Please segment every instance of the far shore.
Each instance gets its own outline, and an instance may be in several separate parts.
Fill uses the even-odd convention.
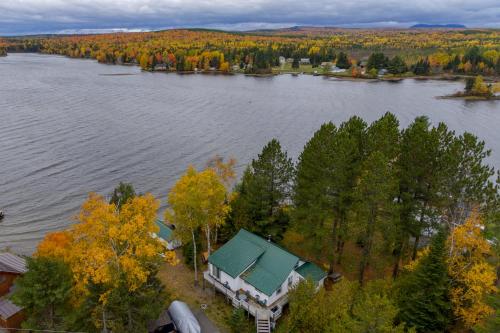
[[[246,73],[240,70],[238,71],[223,72],[218,70],[200,70],[178,71],[169,69],[165,70],[142,70],[153,73],[162,73],[167,74],[174,73],[182,75],[191,74],[218,75],[233,75],[242,74],[246,76],[257,77],[271,77],[279,75],[307,75],[327,77],[345,81],[380,82],[400,82],[406,79],[423,80],[456,81],[464,80],[475,76],[460,74],[455,74],[445,73],[425,75],[418,75],[406,73],[403,75],[388,75],[373,77],[364,76],[354,77],[346,73],[336,74],[338,73],[322,73],[321,70],[315,71],[301,71],[300,69],[296,71],[285,70],[275,68],[269,73]],[[482,97],[476,98],[471,98],[479,96],[456,96],[451,95],[447,96],[439,96],[439,98],[457,98],[469,100],[498,100],[498,96],[491,98],[486,98]],[[500,77],[496,76],[485,76],[484,79],[487,82],[500,82]],[[99,63],[101,64],[127,66],[138,66],[138,63]],[[10,52],[5,55],[16,53],[31,53],[45,55],[64,56],[64,55],[44,53],[42,52]],[[91,60],[97,61],[96,59],[90,58],[80,58],[65,56],[72,59]]]

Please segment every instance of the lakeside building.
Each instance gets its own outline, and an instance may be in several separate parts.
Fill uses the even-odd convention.
[[[27,272],[26,260],[25,259],[13,254],[5,252],[6,253],[0,253],[0,332],[2,327],[7,328],[5,327],[17,329],[21,327],[21,323],[24,319],[23,309],[12,302],[8,298],[13,290],[15,280],[20,276]]]
[[[159,229],[159,232],[156,234],[152,234],[153,238],[155,238],[159,239],[163,246],[168,250],[173,250],[181,246],[182,246],[182,242],[174,237],[173,232],[174,228],[175,229],[173,225],[168,225],[163,222],[164,221],[158,220],[155,222]]]
[[[269,332],[274,327],[277,320],[281,317],[284,306],[288,304],[288,292],[302,280],[309,278],[315,282],[318,289],[323,286],[327,274],[315,264],[304,260],[273,243],[245,230],[241,229],[231,240],[209,256],[208,261],[208,270],[204,272],[204,280],[226,296],[232,303],[234,307],[242,308],[255,317],[258,333]]]

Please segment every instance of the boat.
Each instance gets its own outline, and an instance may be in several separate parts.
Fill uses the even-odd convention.
[[[4,213],[1,209],[0,212],[0,221],[5,217]]]

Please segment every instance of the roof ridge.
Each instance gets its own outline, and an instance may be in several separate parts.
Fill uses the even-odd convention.
[[[301,258],[293,253],[286,249],[282,246],[272,241],[267,240],[261,236],[260,236],[249,231],[243,228],[241,228],[239,232],[244,231],[248,234],[254,237],[258,238],[264,242],[277,248],[299,259],[300,260]],[[258,245],[257,243],[256,245],[260,247],[259,243]]]

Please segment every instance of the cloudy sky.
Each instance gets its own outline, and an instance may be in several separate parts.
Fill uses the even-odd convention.
[[[260,28],[272,28],[301,25],[356,27],[406,27],[416,23],[460,23],[472,27],[500,27],[500,0],[0,0],[0,35],[47,33],[58,33],[154,30],[177,27],[203,27],[233,30],[246,30]]]

